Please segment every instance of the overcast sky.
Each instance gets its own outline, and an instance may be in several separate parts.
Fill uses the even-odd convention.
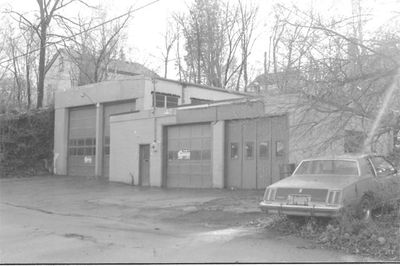
[[[130,22],[127,32],[128,38],[126,44],[126,50],[129,51],[128,58],[144,64],[149,67],[155,70],[160,74],[163,73],[162,55],[161,57],[162,36],[166,29],[167,21],[174,12],[185,12],[192,0],[160,0],[160,1],[133,14],[133,18]],[[306,10],[311,6],[321,14],[344,16],[351,16],[351,0],[298,0],[294,1],[262,0],[252,0],[254,4],[259,6],[258,17],[257,40],[254,46],[253,52],[250,57],[250,62],[254,67],[255,72],[262,70],[263,54],[267,46],[268,34],[266,34],[271,23],[271,11],[274,4],[279,2],[289,4],[293,1],[298,6]],[[371,21],[366,25],[367,30],[375,30],[378,26],[383,24],[393,16],[393,11],[400,10],[400,0],[361,0],[365,12],[371,14]],[[138,8],[155,0],[86,0],[92,5],[96,5],[100,4],[106,8],[110,17],[119,15],[128,11],[129,7]],[[38,9],[36,0],[0,0],[0,9],[12,8],[21,12],[31,12]],[[66,11],[71,16],[77,15],[77,8],[72,8]],[[90,15],[86,12],[81,15]],[[173,75],[168,78],[176,78]]]

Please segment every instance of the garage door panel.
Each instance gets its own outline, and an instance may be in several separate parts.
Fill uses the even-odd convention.
[[[181,128],[180,126],[179,133],[179,137],[183,138],[187,138],[191,137],[191,130],[190,126],[182,126]]]
[[[242,187],[241,175],[242,159],[242,121],[228,121],[226,125],[226,157],[227,173],[226,186],[229,188],[234,187],[238,188]]]
[[[203,129],[202,125],[195,125],[191,126],[191,136],[192,138],[201,137],[203,136],[203,132],[202,134]]]
[[[211,128],[210,126],[206,127],[202,127],[202,136],[205,137],[211,137],[211,131],[212,133]]]
[[[79,108],[74,108],[69,110],[69,121],[68,144],[68,174],[75,176],[94,176],[95,162],[95,155],[96,151],[95,147],[96,141],[96,108],[92,106],[91,107]]]
[[[212,187],[211,162],[211,145],[210,124],[198,124],[196,125],[192,125],[172,126],[167,128],[167,152],[169,160],[167,162],[167,186],[172,187]],[[177,154],[176,158],[173,158],[173,153],[176,152]],[[207,170],[202,169],[206,166]]]
[[[179,142],[179,149],[184,150],[190,150],[190,148],[191,144],[190,139],[181,139]]]
[[[89,136],[95,136],[96,132],[95,129],[91,128],[81,127],[80,128],[70,129],[70,135],[71,137],[76,139],[77,138],[83,138]]]
[[[279,176],[279,166],[282,162],[275,155],[275,146],[277,140],[287,141],[287,127],[285,117],[265,117],[263,118],[227,121],[226,126],[226,181],[227,187],[235,187],[249,189],[263,189],[274,181],[271,176]],[[286,160],[287,157],[285,153],[280,159]]]
[[[191,139],[191,149],[194,150],[202,150],[202,138],[195,138]]]

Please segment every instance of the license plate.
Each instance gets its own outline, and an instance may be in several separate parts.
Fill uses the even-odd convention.
[[[288,198],[288,203],[294,205],[302,205],[307,206],[311,199],[311,196],[307,195],[289,195]]]

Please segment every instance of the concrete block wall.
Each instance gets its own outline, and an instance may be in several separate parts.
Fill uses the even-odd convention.
[[[225,184],[225,177],[224,179],[225,169],[225,121],[217,121],[212,124],[212,134],[213,138],[212,145],[212,176],[213,188],[224,188]]]
[[[139,77],[130,79],[114,81],[109,81],[81,86],[73,90],[62,92],[57,92],[56,95],[55,108],[60,108],[81,106],[107,102],[117,101],[131,99],[139,99],[137,102],[137,110],[143,109],[144,85],[144,79]]]
[[[139,183],[139,144],[152,144],[154,141],[156,145],[156,150],[150,149],[150,186],[160,187],[162,184],[162,169],[163,151],[162,142],[163,126],[174,124],[176,123],[176,119],[174,115],[164,115],[158,111],[154,118],[151,110],[146,110],[136,113],[119,115],[110,117],[110,131],[111,135],[110,150],[110,181],[126,183],[136,185]]]
[[[67,175],[67,166],[68,132],[69,110],[66,108],[55,109],[54,141],[54,156],[53,160],[54,164],[54,174],[61,175]]]
[[[153,100],[152,96],[152,92],[154,91],[161,93],[165,93],[177,95],[180,97],[178,101],[178,105],[184,105],[192,103],[190,98],[196,98],[214,101],[243,98],[246,95],[238,93],[234,93],[215,88],[206,87],[206,86],[185,85],[175,81],[170,80],[158,79],[155,80],[155,89],[152,81],[149,77],[145,81],[145,88],[144,109],[151,109]]]
[[[161,187],[163,184],[163,153],[163,127],[176,124],[176,115],[166,115],[161,112],[157,112],[154,118],[151,111],[142,111],[137,113],[117,115],[111,117],[111,127],[110,174],[110,181],[119,182],[136,185],[139,183],[139,144],[152,144],[155,140],[156,144],[156,150],[150,150],[150,186]],[[225,153],[224,149],[225,137],[225,121],[212,122],[212,134],[213,138],[212,151],[212,183],[214,188],[224,188],[224,159]]]
[[[96,135],[97,139],[102,139],[103,104],[106,102],[130,99],[136,99],[136,109],[143,109],[143,100],[144,94],[143,90],[144,82],[142,78],[128,80],[103,82],[96,84],[92,84],[73,89],[74,90],[56,92],[55,110],[54,141],[54,170],[56,174],[63,175],[67,174],[68,136],[69,108],[88,105],[96,105],[97,111],[96,119],[97,127]],[[101,157],[102,153],[102,142],[96,141],[96,175],[100,175],[102,163]]]

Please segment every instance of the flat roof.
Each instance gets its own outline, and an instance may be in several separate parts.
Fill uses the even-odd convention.
[[[174,80],[168,79],[167,78],[155,77],[154,79],[166,81],[180,84],[184,86],[192,86],[210,90],[218,91],[232,94],[244,96],[251,96],[251,94],[228,90],[221,88],[209,86],[201,84],[192,83],[188,82]]]
[[[228,99],[227,99],[215,101],[211,101],[208,103],[194,104],[190,104],[180,105],[176,107],[174,107],[178,110],[194,109],[207,108],[209,107],[227,104],[243,103],[248,102],[263,102],[261,101],[263,100],[256,96],[246,95],[248,97],[244,98]]]

